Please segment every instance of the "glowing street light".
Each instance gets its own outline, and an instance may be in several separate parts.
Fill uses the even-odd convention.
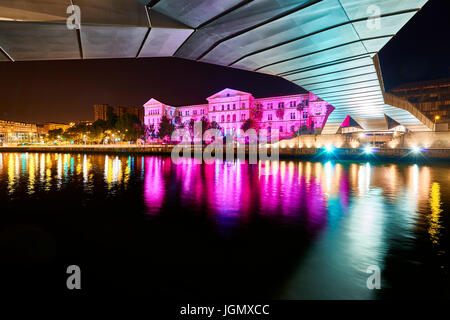
[[[334,151],[334,147],[332,145],[329,145],[325,146],[325,149],[327,153],[332,153]]]
[[[414,145],[412,148],[412,152],[415,154],[419,154],[422,150],[419,146]]]
[[[365,146],[363,150],[365,154],[372,154],[373,152],[373,148],[370,146]]]

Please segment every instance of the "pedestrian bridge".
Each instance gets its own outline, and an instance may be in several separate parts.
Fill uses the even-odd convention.
[[[383,89],[381,73],[377,60],[377,54],[390,39],[426,4],[426,0],[68,0],[0,0],[0,61],[115,58],[136,58],[172,56],[276,75],[298,84],[334,106],[335,110],[329,118],[322,133],[335,133],[348,114],[363,128],[369,130],[387,129],[386,115],[412,131],[433,131],[433,123],[424,117],[413,106],[394,99],[387,100]]]

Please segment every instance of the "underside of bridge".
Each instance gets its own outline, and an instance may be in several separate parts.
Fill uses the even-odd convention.
[[[0,0],[0,61],[114,58],[132,58],[172,56],[276,75],[287,79],[312,92],[335,107],[322,133],[335,133],[348,114],[366,130],[388,129],[387,116],[412,131],[428,131],[433,129],[433,123],[412,106],[404,104],[384,93],[380,68],[375,54],[408,22],[428,0],[66,0]],[[68,10],[68,6],[79,6],[81,15],[80,24],[76,24],[77,20],[70,18],[76,11]]]

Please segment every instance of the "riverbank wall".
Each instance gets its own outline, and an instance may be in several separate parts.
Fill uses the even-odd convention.
[[[306,147],[302,148],[283,144],[279,147],[278,151],[281,158],[285,157],[292,158],[323,158],[341,160],[439,160],[450,161],[450,148],[424,148],[419,151],[408,148],[372,148],[368,150],[364,148],[335,148],[331,149],[312,147]],[[69,146],[0,146],[0,152],[41,153],[64,153],[109,154],[116,154],[171,155],[174,145],[157,145],[135,146],[126,145],[90,146],[77,146],[71,145]],[[191,155],[205,151],[200,147],[191,147]],[[259,154],[271,154],[271,148],[263,148],[259,149]],[[250,151],[247,146],[244,153],[248,156]],[[234,147],[234,154],[238,155],[238,149]],[[225,149],[224,149],[223,155],[225,159]]]

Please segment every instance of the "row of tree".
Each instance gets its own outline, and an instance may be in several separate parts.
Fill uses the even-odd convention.
[[[91,124],[81,123],[69,128],[65,131],[58,129],[49,131],[48,136],[48,140],[52,140],[63,139],[77,143],[90,142],[103,143],[106,141],[114,141],[118,140],[125,141],[137,141],[139,138],[144,140],[157,138],[162,139],[169,139],[177,128],[186,128],[194,139],[195,118],[184,122],[178,114],[173,120],[163,115],[158,126],[152,124],[148,126],[144,127],[136,115],[127,113],[123,114],[119,117],[113,112],[112,108],[108,108],[106,116],[107,120],[98,120]],[[251,116],[245,121],[241,127],[245,131],[252,129],[259,130],[259,124],[263,114],[262,106],[257,105],[251,112]],[[207,116],[203,116],[200,120],[202,127],[201,133],[202,135],[209,129],[216,129],[221,130],[220,125],[214,121],[210,122]],[[284,108],[277,109],[277,116],[282,119],[284,112]],[[306,105],[299,105],[298,108],[303,109]],[[305,131],[309,128],[305,127]]]
[[[100,119],[91,124],[81,123],[71,127],[64,131],[61,129],[50,130],[48,133],[48,140],[65,140],[72,141],[75,143],[93,142],[100,143],[107,141],[135,141],[144,138],[144,129],[138,117],[134,114],[124,113],[119,117],[113,112],[112,108],[108,108],[106,116],[107,120]]]
[[[173,121],[166,116],[162,116],[161,120],[157,128],[153,123],[145,128],[145,136],[149,139],[159,138],[160,139],[170,138],[175,130],[184,128],[188,130],[193,139],[196,133],[195,130],[195,124],[197,121],[193,118],[188,121],[182,122],[180,116],[175,117]],[[201,122],[201,136],[209,129],[215,129],[222,130],[218,123],[214,121],[210,122],[208,117],[204,116],[198,121]]]

